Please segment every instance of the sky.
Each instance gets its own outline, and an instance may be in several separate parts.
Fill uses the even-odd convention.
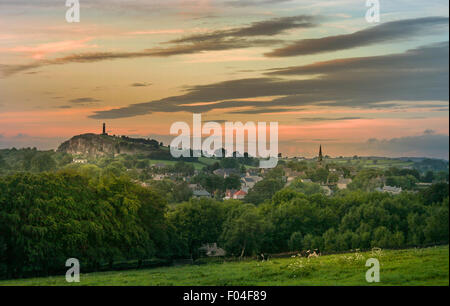
[[[303,0],[80,0],[80,22],[68,23],[65,18],[67,9],[64,0],[0,0],[0,148],[21,147],[36,147],[40,149],[54,149],[63,141],[81,133],[100,133],[102,122],[106,123],[109,134],[156,138],[167,145],[174,136],[170,136],[170,126],[179,120],[192,124],[192,113],[202,114],[203,121],[279,122],[279,151],[286,156],[315,156],[321,143],[325,154],[332,156],[422,156],[448,159],[449,145],[449,56],[448,1],[380,0],[380,22],[370,23],[366,20],[366,0],[313,1]]]

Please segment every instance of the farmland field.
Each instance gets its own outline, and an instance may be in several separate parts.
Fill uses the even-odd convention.
[[[403,168],[406,167],[411,167],[415,164],[413,162],[409,162],[398,159],[381,158],[363,159],[359,159],[355,160],[351,159],[344,159],[336,158],[331,160],[331,162],[341,165],[362,166],[360,167],[368,168],[387,169],[391,167]]]
[[[280,259],[276,258],[265,261],[248,260],[240,262],[220,262],[197,265],[165,267],[143,270],[135,270],[81,274],[81,282],[74,285],[88,285],[92,286],[113,285],[147,286],[174,285],[216,285],[220,286],[263,285],[287,286],[306,285],[359,285],[374,285],[366,282],[365,275],[368,268],[364,266],[368,258],[377,258],[380,263],[380,282],[375,285],[441,286],[449,286],[449,245],[422,249],[394,250],[386,250],[358,253],[352,253],[324,256],[309,259],[304,257],[286,258]],[[46,286],[73,285],[66,282],[64,276],[0,281],[0,285],[42,285]]]

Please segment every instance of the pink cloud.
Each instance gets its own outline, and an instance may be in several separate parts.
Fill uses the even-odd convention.
[[[165,29],[161,30],[146,30],[138,31],[128,32],[125,34],[132,35],[150,35],[169,34],[181,34],[185,32],[185,30],[181,29]]]
[[[12,52],[18,52],[23,53],[30,54],[33,59],[41,59],[45,57],[50,54],[62,52],[70,51],[78,49],[97,48],[98,46],[94,44],[92,45],[86,44],[94,38],[90,37],[79,40],[71,40],[56,42],[47,43],[41,44],[34,46],[19,46],[7,49],[7,51]]]

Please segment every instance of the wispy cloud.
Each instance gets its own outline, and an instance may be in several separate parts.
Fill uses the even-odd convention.
[[[134,83],[133,83],[129,86],[134,87],[145,87],[153,85],[151,84],[153,83],[141,82],[136,82]]]
[[[42,59],[45,52],[60,52],[70,48],[80,48],[85,46],[86,41],[72,41],[58,44],[54,46],[48,45],[35,48],[24,48],[16,49],[16,51],[33,52],[35,59],[41,59],[41,60],[27,64],[11,65],[0,65],[0,69],[5,77],[27,70],[50,65],[61,65],[71,63],[89,63],[110,60],[126,59],[146,57],[167,57],[179,55],[194,54],[209,51],[220,51],[238,49],[272,46],[281,43],[283,40],[271,38],[287,30],[297,28],[307,28],[315,26],[315,22],[319,18],[306,15],[300,16],[276,18],[253,23],[249,25],[228,30],[220,30],[203,34],[195,34],[167,42],[160,46],[138,51],[126,52],[127,51],[117,52],[85,52],[52,59]]]
[[[94,39],[90,37],[85,39],[77,40],[71,40],[55,42],[41,44],[34,46],[19,46],[11,48],[5,49],[0,49],[0,51],[16,52],[29,54],[33,59],[41,59],[49,55],[56,53],[65,52],[81,49],[97,48],[98,46],[95,44],[86,44]]]
[[[301,16],[274,18],[273,19],[255,22],[247,26],[225,30],[220,30],[202,34],[193,35],[171,41],[171,43],[191,43],[209,41],[213,40],[214,41],[232,38],[236,38],[260,36],[274,36],[282,33],[287,30],[299,28],[309,28],[317,26],[318,17],[307,15],[299,15]]]
[[[69,100],[70,103],[77,104],[87,104],[100,102],[101,100],[90,97],[81,97],[83,98],[78,98]]]
[[[312,122],[319,121],[340,121],[353,120],[368,119],[370,118],[358,117],[340,117],[336,118],[320,117],[304,117],[302,118],[298,118],[298,120],[303,121],[308,121]]]
[[[448,63],[449,46],[447,41],[435,44],[424,46],[401,53],[378,56],[358,57],[318,62],[308,65],[269,69],[266,73],[268,75],[288,76],[297,75],[311,75],[324,74],[328,75],[333,74],[341,74],[345,75],[351,73],[355,73],[364,74],[362,73],[372,74],[380,72],[395,71],[414,72],[419,68],[426,69],[427,67],[434,69],[439,69],[439,59],[443,64]],[[446,71],[447,69],[444,64],[442,67]]]
[[[182,29],[162,29],[158,30],[148,30],[134,31],[124,33],[127,35],[155,35],[174,34],[182,34],[186,32],[186,30]]]
[[[269,114],[282,113],[297,112],[302,110],[304,109],[298,108],[281,108],[265,107],[261,107],[261,103],[263,105],[264,102],[260,102],[257,106],[251,109],[232,111],[228,113],[231,114],[247,114],[251,115],[258,114]]]
[[[264,5],[279,4],[285,2],[290,2],[293,0],[233,0],[231,1],[225,1],[224,4],[226,6],[239,7],[258,6]]]
[[[269,57],[284,57],[315,54],[321,53],[348,49],[395,41],[406,38],[422,35],[432,34],[449,27],[448,26],[449,19],[446,17],[426,17],[424,18],[410,19],[388,22],[362,30],[350,34],[346,34],[313,39],[305,39],[297,41],[286,46],[272,51],[265,55]]]
[[[176,45],[165,48],[158,47],[135,52],[89,52],[70,55],[54,59],[45,59],[28,64],[10,65],[0,65],[0,69],[5,77],[13,74],[40,67],[54,65],[61,65],[71,63],[90,63],[109,60],[126,59],[148,57],[167,57],[179,55],[192,54],[207,51],[216,51],[264,46],[276,44],[281,40],[269,39],[256,39],[252,40],[242,39],[236,39],[232,40],[208,41]]]

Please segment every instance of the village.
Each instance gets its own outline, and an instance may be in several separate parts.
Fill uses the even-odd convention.
[[[109,136],[103,123],[101,135],[81,135],[73,138],[67,148],[61,145],[73,158],[71,163],[76,167],[93,166],[109,171],[116,175],[125,174],[144,187],[154,187],[162,193],[169,203],[179,203],[194,198],[212,198],[216,200],[241,200],[247,203],[249,193],[265,195],[268,200],[276,191],[289,186],[303,193],[319,193],[330,197],[341,191],[348,189],[361,189],[372,192],[388,193],[394,195],[404,192],[416,192],[420,189],[430,186],[433,182],[448,180],[448,175],[441,171],[437,176],[433,174],[436,169],[428,167],[437,161],[417,161],[379,157],[331,157],[324,154],[322,145],[318,145],[317,155],[311,158],[301,157],[283,157],[281,152],[277,156],[277,166],[273,168],[260,168],[261,160],[246,152],[242,154],[235,152],[231,153],[224,148],[216,150],[214,156],[203,156],[201,151],[189,153],[189,157],[172,158],[171,153],[172,147],[150,139],[134,139],[123,136]],[[136,143],[151,146],[152,153],[140,153]],[[160,159],[152,158],[156,154]],[[89,137],[97,137],[94,141]],[[130,145],[133,149],[130,155]],[[96,152],[92,157],[91,152]]]
[[[274,169],[263,169],[256,167],[250,167],[240,163],[240,158],[235,158],[231,168],[222,167],[223,162],[218,161],[211,165],[197,169],[187,162],[181,161],[171,165],[162,161],[150,164],[149,168],[139,169],[127,169],[128,174],[134,172],[145,173],[149,175],[146,180],[135,179],[143,186],[151,186],[157,182],[167,182],[180,183],[189,189],[193,198],[213,198],[217,200],[244,200],[251,191],[266,178],[268,173],[275,172]],[[372,183],[368,190],[396,195],[405,191],[404,184],[396,184],[387,178],[383,171],[345,164],[338,164],[329,157],[325,158],[322,152],[322,146],[320,146],[318,156],[312,159],[298,158],[282,158],[276,168],[284,187],[296,184],[315,186],[319,192],[326,196],[331,196],[335,193],[348,188],[361,171],[372,171],[374,176],[369,179]],[[430,186],[432,182],[421,182],[417,181],[411,184],[418,188]],[[409,167],[403,167],[403,172],[413,174],[414,170]],[[83,163],[88,161],[73,160],[77,163]],[[411,192],[415,188],[406,188]],[[234,182],[230,185],[225,182]],[[222,160],[229,160],[233,158],[227,158]],[[216,183],[209,183],[216,180]]]

